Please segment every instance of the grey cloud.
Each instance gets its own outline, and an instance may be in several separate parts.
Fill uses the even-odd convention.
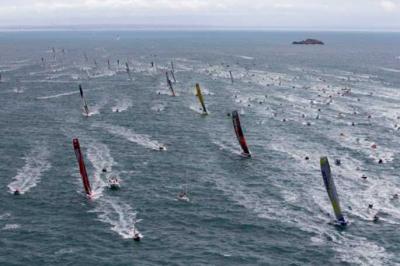
[[[381,28],[400,29],[400,0],[318,0],[284,0],[278,1],[270,0],[166,0],[32,0],[1,0],[0,7],[0,22],[3,26],[8,25],[66,25],[89,24],[165,24],[186,26],[191,25],[217,26],[224,27],[257,27],[272,28],[277,27],[292,28],[313,28],[372,29]]]

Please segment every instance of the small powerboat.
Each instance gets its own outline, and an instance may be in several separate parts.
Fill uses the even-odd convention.
[[[120,189],[120,184],[118,178],[115,176],[113,176],[108,179],[108,185],[111,190],[116,190]]]
[[[139,242],[137,241],[141,241],[142,237],[142,235],[138,232],[137,232],[135,228],[133,231],[133,240]]]
[[[182,201],[189,202],[190,200],[186,192],[180,192],[178,195],[178,200]]]

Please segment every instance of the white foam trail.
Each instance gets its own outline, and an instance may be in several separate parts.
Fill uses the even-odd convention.
[[[20,88],[15,88],[14,87],[13,92],[20,94],[25,92],[25,89],[22,87],[18,87]]]
[[[171,91],[167,89],[163,89],[161,90],[157,90],[157,94],[160,95],[165,95],[172,96],[171,93]],[[175,93],[177,96],[176,92],[175,90]]]
[[[214,95],[215,95],[214,93],[210,91],[207,87],[202,86],[201,88],[201,92],[203,96]],[[193,95],[197,95],[197,94],[196,90],[193,90]]]
[[[75,91],[71,92],[61,93],[59,94],[47,96],[38,97],[35,99],[41,99],[39,100],[47,99],[58,98],[63,96],[74,95],[72,94],[77,94],[80,92],[78,91]]]
[[[90,76],[90,78],[94,78],[109,77],[116,75],[116,71],[109,70],[105,70],[102,72],[95,73]]]
[[[248,60],[254,60],[254,58],[249,56],[240,55],[236,55],[236,57],[237,57]]]
[[[135,228],[136,218],[136,214],[128,204],[121,202],[119,202],[117,197],[112,198],[103,194],[104,189],[107,187],[106,176],[110,174],[115,175],[119,175],[111,169],[116,164],[112,156],[111,156],[109,148],[104,144],[91,142],[88,147],[87,155],[94,168],[94,174],[91,182],[92,186],[93,195],[92,199],[95,199],[96,208],[92,211],[98,213],[99,220],[103,222],[111,225],[111,229],[124,238],[133,238],[134,234],[134,231],[140,234]],[[107,169],[107,174],[102,172],[104,168]]]
[[[89,107],[89,113],[88,115],[89,117],[95,115],[100,114],[100,109],[103,108],[103,107],[105,103],[103,102],[97,104],[96,105],[90,106]],[[83,115],[86,116],[86,114],[87,113],[83,112]]]
[[[4,230],[15,230],[21,227],[19,224],[7,224],[1,229]]]
[[[356,138],[351,136],[350,133],[344,133],[344,136],[340,136],[340,140],[339,144],[344,147],[351,148],[358,151],[363,153],[373,160],[377,162],[381,159],[385,162],[389,162],[393,161],[395,152],[388,148],[378,144],[377,148],[375,149],[372,148],[373,142],[361,137]],[[337,142],[337,138],[331,137],[337,135],[337,131],[333,133],[328,135],[331,139]]]
[[[0,215],[0,220],[4,220],[12,215],[9,213],[4,213]]]
[[[383,67],[380,67],[380,69],[388,72],[399,73],[400,73],[400,69],[396,69]]]
[[[91,183],[94,196],[93,198],[96,199],[102,196],[104,188],[107,187],[107,178],[102,171],[105,168],[109,174],[112,170],[112,167],[115,163],[113,157],[111,156],[109,148],[105,144],[99,143],[90,143],[88,147],[87,155],[89,160],[92,164],[94,168],[93,178]]]
[[[155,150],[160,150],[160,147],[165,147],[161,150],[166,150],[166,146],[154,140],[150,139],[150,137],[146,135],[142,134],[135,133],[133,130],[129,129],[119,126],[104,124],[103,127],[110,133],[118,136],[123,137],[128,140],[135,143],[147,148],[149,148]]]
[[[8,186],[11,193],[12,193],[18,189],[21,194],[23,194],[28,191],[32,188],[36,186],[40,180],[41,175],[46,171],[50,169],[51,165],[48,160],[49,160],[50,154],[46,147],[39,143],[35,145],[35,146],[25,158],[25,165],[20,169],[18,171],[17,175],[13,179],[13,180]]]
[[[124,98],[126,99],[119,100],[113,108],[112,106],[112,112],[117,112],[118,109],[118,112],[122,112],[127,110],[129,108],[133,106],[132,100]]]
[[[164,111],[165,107],[166,109],[166,104],[164,103],[156,103],[155,105],[151,107],[152,112],[153,111],[160,112]]]
[[[35,98],[41,100],[48,99],[57,98],[65,96],[73,95],[74,94],[78,94],[80,93],[79,90],[74,90],[76,91],[73,91],[62,93],[52,95],[37,97]],[[85,92],[99,90],[101,90],[101,88],[93,89],[86,89]]]
[[[199,114],[203,114],[204,113],[203,110],[199,104],[191,104],[189,107],[190,109]]]
[[[337,253],[338,260],[345,262],[359,264],[367,263],[369,265],[384,265],[389,262],[392,255],[383,248],[363,237],[348,234],[345,232],[339,232],[332,226],[325,224],[326,215],[317,214],[312,217],[301,215],[303,214],[294,212],[289,208],[287,203],[280,200],[270,198],[266,199],[254,192],[252,188],[247,188],[246,185],[228,178],[219,176],[211,179],[215,182],[217,188],[230,198],[240,205],[252,211],[259,217],[263,219],[275,220],[280,222],[284,222],[317,236],[311,237],[311,241],[318,244],[331,246]],[[329,213],[329,204],[327,201],[323,203],[325,213]],[[314,205],[321,201],[320,196],[326,194],[323,193],[317,197],[313,197],[315,201]],[[299,197],[291,197],[292,202],[297,200],[298,198],[302,198],[301,202],[304,204],[304,195]],[[325,241],[328,238],[330,242]],[[289,193],[293,194],[293,190]],[[303,213],[303,210],[298,211]]]
[[[220,150],[225,150],[233,154],[240,155],[242,155],[240,150],[237,148],[231,143],[229,143],[218,140],[213,139],[212,142],[219,147]]]
[[[118,233],[122,238],[127,239],[132,239],[134,235],[134,231],[138,233],[143,237],[136,228],[135,225],[137,221],[136,218],[136,213],[128,204],[121,202],[117,202],[117,198],[103,197],[96,201],[97,205],[94,212],[98,213],[98,217],[100,221],[111,225],[111,230]]]

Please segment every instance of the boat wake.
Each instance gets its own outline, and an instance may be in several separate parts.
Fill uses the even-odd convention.
[[[72,91],[74,92],[69,92],[63,93],[47,96],[37,97],[36,99],[42,100],[47,99],[58,98],[63,96],[67,96],[75,94],[77,94],[80,92],[78,91]]]
[[[385,67],[380,67],[380,69],[384,71],[396,73],[400,73],[400,69],[387,68]]]
[[[107,174],[108,173],[112,173],[112,168],[115,163],[113,157],[111,156],[109,148],[105,144],[99,143],[91,143],[88,147],[87,155],[89,160],[94,168],[94,172],[92,182],[91,181],[92,186],[93,198],[96,199],[102,196],[104,188],[107,187]],[[102,173],[104,168],[107,170],[107,173]]]
[[[113,108],[112,106],[112,112],[121,112],[125,111],[129,108],[133,106],[133,104],[131,100],[127,99],[121,99],[123,100],[119,100]]]
[[[4,230],[16,230],[20,228],[21,226],[18,224],[7,224],[1,229]]]
[[[202,107],[197,104],[191,104],[189,108],[193,111],[199,114],[203,114],[204,113]]]
[[[17,189],[22,195],[38,184],[43,173],[44,172],[50,169],[51,165],[49,162],[50,153],[44,145],[38,144],[30,152],[25,158],[25,164],[19,171],[18,169],[18,174],[14,177],[12,182],[7,186],[13,194]]]
[[[107,184],[106,180],[108,174],[119,175],[111,168],[116,164],[110,153],[109,149],[105,144],[93,142],[89,144],[87,154],[89,160],[93,166],[94,170],[92,181],[92,188],[93,196],[90,198],[95,199],[96,208],[90,212],[96,212],[100,221],[111,225],[111,229],[124,238],[133,238],[134,232],[139,233],[135,228],[136,218],[136,214],[128,204],[119,201],[117,197],[111,197],[107,195],[103,195],[103,191]],[[105,174],[102,169],[107,169]]]
[[[233,144],[234,143],[229,143],[224,141],[216,140],[212,140],[213,143],[218,146],[220,150],[224,150],[236,155],[241,155],[241,153],[239,149],[235,147],[238,146]]]
[[[13,92],[19,94],[24,93],[25,92],[25,88],[23,87],[17,87],[13,89]]]
[[[98,104],[97,104],[88,108],[91,108],[88,110],[90,110],[88,115],[85,115],[87,114],[83,112],[82,114],[85,116],[90,116],[88,117],[93,116],[99,114],[100,114],[101,107],[102,109],[104,105],[104,103],[100,103]]]
[[[254,58],[249,56],[240,55],[236,55],[236,57],[241,58],[247,60],[254,60]]]
[[[332,249],[336,251],[338,260],[352,264],[384,265],[390,261],[392,254],[387,252],[384,248],[369,240],[361,236],[347,234],[337,231],[335,227],[331,226],[327,226],[324,222],[329,208],[324,209],[324,213],[314,214],[312,218],[300,214],[305,209],[297,207],[293,209],[289,206],[299,202],[305,203],[302,199],[304,195],[291,196],[291,204],[288,204],[282,201],[268,199],[268,200],[254,192],[253,189],[247,188],[245,184],[220,176],[213,179],[217,189],[221,191],[229,198],[234,201],[239,205],[254,212],[259,218],[283,222],[300,229],[313,235],[310,240],[316,245],[329,245]],[[323,194],[313,197],[315,201],[320,201],[319,199]],[[323,206],[330,206],[327,201]],[[306,207],[307,211],[312,210]],[[292,190],[289,194],[293,194]],[[289,219],[287,217],[294,217]]]
[[[137,230],[135,226],[136,222],[138,222],[136,219],[136,212],[127,204],[123,202],[117,202],[117,199],[104,196],[96,201],[97,205],[93,212],[98,213],[98,218],[100,221],[111,225],[111,230],[119,234],[122,238],[127,239],[132,239],[135,232],[141,234]]]
[[[157,103],[151,107],[152,112],[153,111],[160,112],[164,111],[165,107],[166,109],[166,104],[164,103]]]
[[[131,142],[138,144],[146,148],[152,149],[155,150],[166,150],[166,146],[154,140],[150,139],[150,137],[146,135],[142,134],[135,133],[133,130],[125,128],[120,126],[116,126],[107,124],[103,124],[103,126],[100,126],[105,129],[110,133],[124,138]]]

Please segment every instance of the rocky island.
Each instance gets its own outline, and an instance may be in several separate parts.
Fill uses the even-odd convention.
[[[307,39],[305,40],[296,42],[295,40],[292,44],[297,45],[323,45],[325,44],[321,41],[316,39]]]

